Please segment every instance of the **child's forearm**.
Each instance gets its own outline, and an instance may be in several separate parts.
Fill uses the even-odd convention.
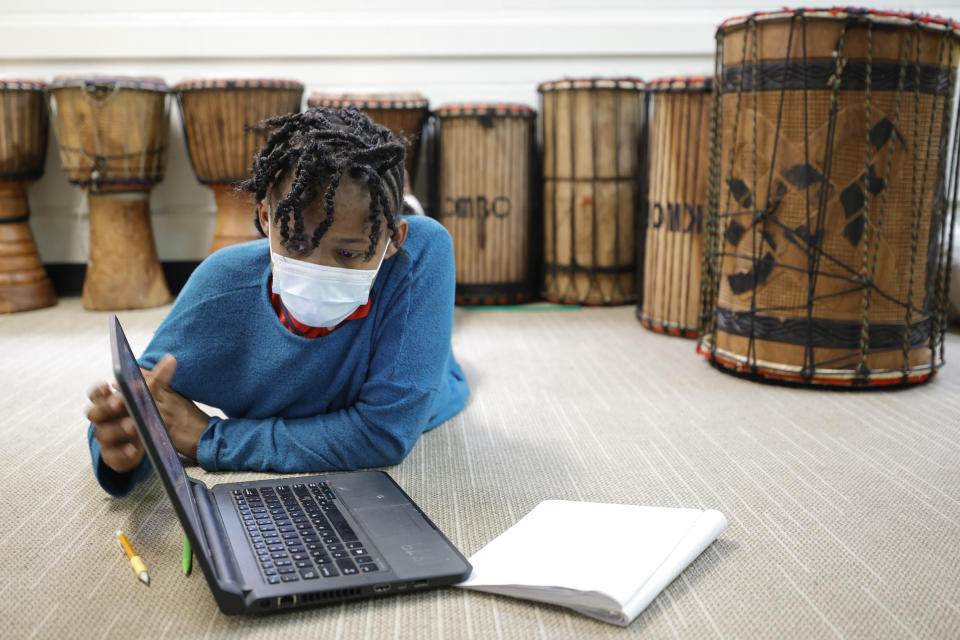
[[[383,397],[377,406],[361,401],[352,407],[332,413],[303,418],[235,419],[212,418],[210,426],[201,438],[198,448],[198,463],[206,470],[239,469],[293,473],[359,469],[394,465],[403,460],[427,426],[437,391],[412,388],[401,389],[397,388],[389,399]]]

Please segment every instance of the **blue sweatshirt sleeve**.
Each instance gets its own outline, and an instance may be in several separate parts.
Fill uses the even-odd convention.
[[[101,457],[99,444],[94,436],[94,427],[91,423],[88,430],[88,441],[95,475],[100,485],[106,492],[115,497],[121,497],[126,494],[139,482],[146,478],[152,469],[149,459],[145,454],[141,463],[133,471],[126,473],[119,473],[105,465]]]
[[[141,462],[133,471],[126,473],[119,473],[108,467],[102,460],[99,444],[94,436],[94,426],[91,422],[88,429],[88,443],[95,477],[102,488],[109,494],[116,497],[122,497],[131,491],[136,484],[147,478],[152,470],[152,465],[146,453]],[[202,270],[198,268],[190,278],[177,298],[168,317],[177,317],[189,311],[201,294],[209,277],[202,275]],[[148,351],[137,362],[142,368],[152,369],[157,360]]]
[[[354,405],[338,411],[309,417],[253,419],[245,418],[214,419],[199,441],[197,458],[201,467],[208,470],[233,469],[286,472],[317,472],[387,466],[399,463],[404,459],[428,425],[449,367],[455,291],[455,271],[451,238],[442,226],[436,225],[431,234],[429,250],[410,263],[406,282],[395,290],[386,303],[390,306],[376,332],[369,374]],[[397,254],[393,259],[406,260],[405,256]]]

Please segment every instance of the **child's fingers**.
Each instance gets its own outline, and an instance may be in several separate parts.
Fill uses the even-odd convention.
[[[172,354],[167,353],[159,360],[155,366],[145,377],[151,392],[155,395],[162,389],[168,389],[169,385],[175,374],[178,362]]]
[[[98,383],[88,391],[88,397],[91,402],[97,402],[111,395],[109,386],[105,383]]]
[[[120,418],[127,415],[126,407],[123,403],[122,399],[112,394],[95,401],[87,412],[87,418],[95,424],[102,423]]]
[[[135,432],[131,435],[130,430],[131,426],[124,423],[130,419],[125,417],[125,419],[117,420],[99,424],[95,424],[94,432],[94,436],[100,444],[102,449],[121,447],[126,444],[133,443],[136,437]]]
[[[101,458],[107,466],[121,473],[125,473],[133,470],[139,463],[143,456],[143,452],[142,447],[138,444],[130,443],[126,443],[116,447],[101,447]]]

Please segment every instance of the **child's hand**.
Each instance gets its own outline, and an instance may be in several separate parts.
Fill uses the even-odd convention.
[[[88,394],[93,405],[87,412],[87,417],[94,425],[94,436],[100,444],[102,461],[110,468],[120,473],[127,473],[136,468],[143,459],[144,450],[133,420],[129,415],[120,395],[113,392],[107,384],[100,384]],[[209,417],[193,403],[172,389],[170,384],[177,367],[177,360],[167,353],[152,370],[141,369],[175,447],[182,454],[195,460],[198,442],[209,421]]]
[[[89,398],[93,405],[87,412],[87,418],[94,424],[94,436],[100,445],[101,457],[105,465],[119,473],[127,473],[139,465],[145,453],[132,418],[128,414],[120,394],[113,393],[108,384],[100,383],[89,392]]]
[[[170,353],[161,358],[152,371],[143,371],[148,385],[175,447],[180,453],[192,460],[196,460],[197,448],[200,437],[208,426],[209,416],[199,409],[194,403],[171,388],[170,383],[176,371],[177,361]]]

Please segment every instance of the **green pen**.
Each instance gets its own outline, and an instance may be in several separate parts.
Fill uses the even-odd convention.
[[[185,534],[184,539],[183,553],[182,560],[182,570],[184,575],[187,576],[190,574],[192,567],[192,549],[189,540]]]

